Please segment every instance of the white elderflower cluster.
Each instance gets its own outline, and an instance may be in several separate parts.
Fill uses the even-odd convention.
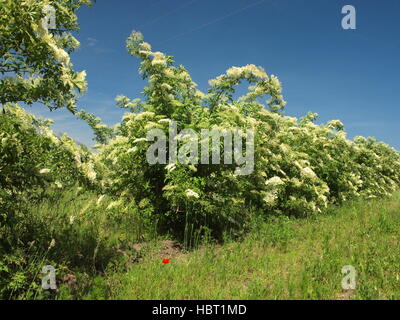
[[[207,98],[207,95],[201,91],[196,89],[196,94],[200,99],[204,99]]]
[[[272,192],[265,193],[263,199],[264,203],[270,206],[274,205],[278,197],[278,195],[276,191],[270,191]]]
[[[142,50],[147,51],[151,51],[151,45],[149,43],[145,42],[141,42],[140,45],[139,45]]]
[[[134,120],[138,121],[142,120],[146,118],[154,117],[156,115],[152,112],[143,112],[141,113],[137,115],[136,115]]]
[[[169,124],[171,121],[171,119],[161,119],[157,121],[159,122],[158,123],[163,124],[166,123],[164,124]]]
[[[270,79],[270,84],[273,89],[277,90],[277,91],[281,89],[281,83],[278,78],[274,75],[272,75]]]
[[[60,78],[65,86],[73,87],[73,82],[70,74],[69,73],[67,68],[63,67],[61,67],[61,73]]]
[[[197,193],[194,191],[190,189],[187,189],[185,192],[186,197],[189,198],[194,198],[198,199],[199,197],[198,193]]]
[[[86,163],[82,165],[82,168],[85,175],[90,181],[94,182],[96,179],[97,175],[94,169],[93,164],[94,163]]]
[[[365,137],[359,136],[355,136],[357,137],[353,137],[355,138],[353,139],[355,143],[362,144],[363,144],[367,142],[367,139]]]
[[[339,139],[347,141],[345,140],[347,140],[346,137],[346,133],[344,131],[341,131],[335,136]]]
[[[87,74],[86,71],[81,71],[76,74],[73,79],[73,83],[77,89],[81,92],[85,91],[87,86],[86,79]]]
[[[172,171],[176,169],[176,165],[175,163],[171,163],[167,165],[166,164],[165,169],[168,171]]]
[[[134,147],[129,149],[128,148],[127,153],[134,153],[139,149],[136,147]]]
[[[55,58],[63,64],[69,66],[70,64],[70,58],[67,52],[59,47],[53,42],[48,42],[47,44],[50,46],[53,51],[54,55]]]
[[[137,139],[136,139],[132,142],[134,143],[147,142],[147,138],[139,138]]]
[[[290,148],[289,146],[285,144],[281,144],[280,147],[281,151],[285,154],[288,154],[289,152],[289,148]]]
[[[327,127],[332,129],[343,130],[344,128],[344,124],[339,120],[332,120],[327,123]]]
[[[151,55],[151,51],[141,50],[139,50],[139,54],[146,56],[146,57]]]
[[[311,179],[316,179],[317,177],[317,176],[313,170],[311,168],[307,167],[301,170],[301,174],[305,177]]]
[[[208,82],[210,86],[215,87],[219,86],[225,79],[225,76],[223,75],[221,75],[219,76],[214,79],[209,80]]]
[[[20,120],[27,123],[32,123],[33,119],[34,119],[32,115],[28,113],[22,108],[17,105],[13,105],[13,107],[11,110],[15,117]]]
[[[173,78],[175,77],[175,74],[171,68],[165,68],[163,71],[163,72],[166,77]]]
[[[169,191],[177,189],[176,188],[176,186],[172,185],[167,185],[161,190],[165,191]]]
[[[238,79],[241,78],[248,78],[252,76],[252,75],[258,78],[265,79],[268,77],[264,70],[260,67],[258,67],[252,64],[241,67],[233,67],[227,70],[227,74],[229,77]]]
[[[167,65],[167,63],[166,58],[164,54],[160,52],[155,52],[154,54],[153,52],[153,57],[154,57],[151,63],[154,66],[161,66],[166,67]]]
[[[161,85],[162,88],[169,91],[172,90],[172,86],[168,85],[170,84],[164,83]]]
[[[179,79],[185,82],[192,82],[192,79],[190,75],[187,71],[184,70],[179,73]],[[197,85],[193,83],[195,86]]]
[[[284,183],[281,179],[280,177],[276,176],[274,177],[273,177],[266,181],[265,184],[268,186],[276,186],[283,185]]]
[[[42,128],[44,135],[49,138],[52,143],[56,144],[56,145],[60,143],[60,140],[56,137],[51,129],[45,127],[43,128]]]
[[[122,118],[122,121],[124,121],[128,123],[130,123],[130,122],[135,120],[136,114],[135,114],[131,112],[128,112],[124,114]]]
[[[145,125],[144,129],[146,130],[150,130],[156,128],[161,128],[163,127],[159,124],[152,121],[150,121]]]

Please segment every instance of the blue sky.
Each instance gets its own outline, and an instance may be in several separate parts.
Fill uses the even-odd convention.
[[[184,65],[201,90],[207,90],[208,80],[225,72],[229,67],[255,64],[264,67],[268,74],[276,74],[283,84],[284,96],[287,103],[285,115],[300,117],[311,111],[319,113],[318,123],[340,118],[345,125],[349,138],[359,135],[375,137],[400,150],[400,132],[398,128],[400,116],[399,103],[400,83],[399,79],[400,65],[400,1],[394,0],[214,0],[99,0],[90,8],[83,7],[77,14],[82,28],[76,35],[82,47],[71,56],[76,70],[86,70],[88,74],[88,92],[80,98],[79,106],[99,116],[109,125],[119,122],[124,111],[115,107],[115,97],[121,93],[131,98],[139,97],[145,83],[138,73],[139,61],[128,54],[125,48],[125,42],[132,30],[140,30],[155,51],[161,51],[175,57],[176,63]],[[65,132],[82,143],[93,145],[91,130],[86,124],[76,119],[65,110],[47,112],[44,107],[35,106],[31,109],[35,114],[49,117],[55,120],[54,128],[55,132]],[[345,30],[341,28],[342,8],[346,4],[354,5],[357,15],[357,30]]]

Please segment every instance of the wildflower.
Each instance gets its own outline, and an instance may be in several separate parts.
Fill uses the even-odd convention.
[[[63,187],[61,183],[59,181],[55,181],[55,186],[56,184],[57,188],[61,189]]]
[[[48,169],[42,169],[38,172],[41,174],[47,174],[52,170]]]

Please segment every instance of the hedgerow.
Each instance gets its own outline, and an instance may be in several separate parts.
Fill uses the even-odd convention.
[[[82,266],[96,271],[104,270],[121,243],[147,239],[152,232],[159,234],[172,234],[188,247],[203,235],[221,239],[227,231],[235,235],[245,232],[252,223],[274,216],[281,218],[314,216],[320,214],[330,205],[357,198],[368,199],[387,196],[397,189],[400,183],[400,155],[397,150],[373,138],[357,137],[351,140],[346,137],[344,125],[338,120],[316,125],[317,114],[310,113],[299,119],[284,115],[285,102],[279,77],[267,74],[263,68],[251,64],[241,67],[233,67],[209,82],[209,90],[201,92],[184,66],[174,64],[173,57],[154,51],[139,32],[133,32],[126,42],[129,53],[141,60],[140,73],[148,82],[143,91],[144,99],[131,99],[122,95],[117,97],[117,106],[129,110],[115,127],[108,127],[92,114],[76,109],[77,92],[83,92],[86,86],[85,73],[73,71],[68,54],[78,47],[78,42],[62,30],[49,32],[41,27],[42,10],[47,1],[25,1],[20,10],[13,1],[6,1],[3,11],[14,16],[10,24],[1,23],[1,33],[11,38],[1,46],[7,54],[1,59],[0,72],[7,75],[0,82],[0,101],[4,110],[0,116],[0,297],[30,297],[24,290],[37,288],[37,266],[47,259],[63,268]],[[200,153],[191,156],[191,162],[149,163],[148,152],[153,143],[148,139],[150,130],[157,129],[165,133],[167,139],[172,139],[171,124],[176,124],[178,134],[175,140],[181,151],[189,144],[201,150],[209,141],[193,140],[189,132],[200,133],[203,129],[234,132],[248,141],[234,152],[249,154],[248,145],[254,150],[253,166],[247,174],[238,174],[242,168],[236,163],[205,164]],[[41,102],[52,109],[64,106],[92,128],[97,142],[96,152],[74,141],[66,135],[56,136],[51,129],[51,121],[36,118],[14,102]],[[46,216],[28,211],[31,205],[40,206],[44,199],[52,204],[70,193],[60,204],[70,203],[79,198],[84,205],[79,214],[60,211],[55,217],[47,207]],[[85,1],[51,1],[63,12],[59,17],[65,30],[78,29],[75,12]],[[249,84],[248,93],[238,98],[235,90],[243,81]],[[219,140],[218,145],[211,144],[212,151],[225,150],[225,140]],[[30,250],[36,240],[36,255],[32,259]],[[243,133],[254,132],[254,142]],[[172,151],[168,145],[164,150],[170,159]],[[15,52],[15,45],[22,51]],[[54,251],[54,243],[60,243]]]
[[[314,123],[318,115],[311,113],[300,119],[282,115],[286,103],[282,95],[281,84],[277,77],[267,75],[263,68],[252,65],[231,68],[224,74],[210,81],[210,87],[206,94],[197,89],[189,74],[183,66],[173,66],[173,57],[154,51],[139,32],[133,32],[127,42],[128,52],[141,60],[140,74],[149,81],[143,92],[146,99],[130,99],[124,96],[117,96],[117,106],[130,109],[115,130],[115,137],[108,142],[100,145],[96,165],[102,178],[101,183],[104,191],[117,199],[115,206],[122,208],[128,204],[141,208],[146,218],[182,235],[189,222],[195,230],[204,226],[218,236],[227,228],[242,229],[252,214],[257,213],[263,216],[282,215],[304,217],[321,213],[329,203],[337,204],[356,197],[362,197],[366,199],[388,195],[398,187],[400,182],[400,155],[395,149],[372,138],[357,137],[353,140],[347,140],[343,125],[338,119],[319,125]],[[151,144],[146,138],[150,129],[162,129],[169,138],[168,126],[171,121],[177,122],[178,132],[184,129],[191,129],[198,132],[202,129],[254,130],[254,171],[249,175],[235,176],[235,165],[224,164],[216,165],[181,163],[158,164],[152,165],[147,162],[146,153]],[[250,82],[247,95],[234,99],[235,87],[244,81]],[[178,146],[183,146],[183,138],[179,136]],[[261,103],[261,98],[268,97],[266,104]]]

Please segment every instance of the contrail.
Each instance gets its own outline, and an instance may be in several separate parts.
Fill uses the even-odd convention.
[[[159,17],[152,20],[142,25],[141,28],[145,27],[149,25],[153,24],[161,19],[170,15],[192,4],[199,0],[194,0],[190,1],[181,6],[178,7],[160,16]]]
[[[258,1],[243,7],[230,13],[226,15],[216,19],[190,30],[177,35],[165,40],[159,44],[163,44],[170,41],[175,39],[186,35],[204,28],[221,21],[229,17],[233,16],[246,10],[252,7],[259,5],[268,0],[262,0]]]

